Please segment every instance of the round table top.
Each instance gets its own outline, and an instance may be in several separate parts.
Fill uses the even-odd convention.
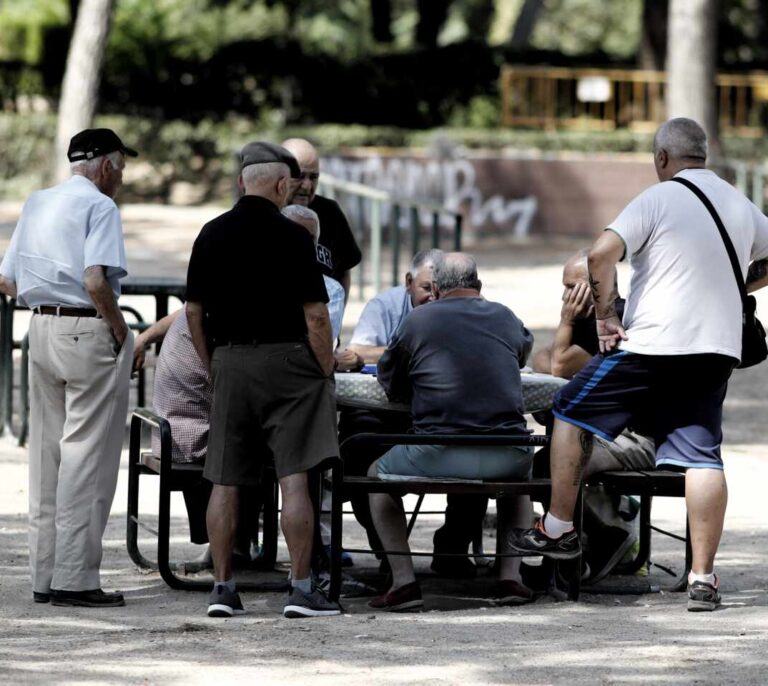
[[[337,403],[341,406],[369,409],[384,409],[396,411],[409,411],[409,404],[390,402],[374,374],[346,373],[335,373]],[[529,413],[551,409],[554,393],[562,386],[566,384],[567,380],[545,374],[530,372],[522,372],[521,376],[523,399],[525,411]]]

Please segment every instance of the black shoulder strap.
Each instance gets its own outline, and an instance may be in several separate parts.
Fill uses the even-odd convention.
[[[671,180],[682,184],[688,188],[699,198],[711,215],[718,229],[728,254],[740,294],[743,305],[745,309],[748,297],[743,277],[736,253],[730,238],[718,214],[708,198],[696,185],[686,179],[679,177],[675,177]]]

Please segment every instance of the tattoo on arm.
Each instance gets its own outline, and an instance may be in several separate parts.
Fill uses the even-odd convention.
[[[768,276],[768,258],[761,260],[752,262],[749,267],[746,280],[746,284],[750,284],[759,281]]]
[[[593,298],[594,302],[597,303],[600,301],[600,296],[598,288],[600,282],[594,279],[590,273],[589,278],[589,283]]]
[[[584,430],[579,430],[579,436],[580,452],[579,463],[576,475],[575,474],[573,485],[577,487],[580,485],[585,467],[591,457],[593,446],[593,434],[590,433]]]

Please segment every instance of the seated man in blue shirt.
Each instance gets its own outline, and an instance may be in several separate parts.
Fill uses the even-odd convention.
[[[411,313],[400,327],[378,363],[378,379],[391,399],[410,400],[414,431],[418,434],[443,433],[484,433],[526,435],[520,371],[533,344],[533,336],[507,307],[482,299],[474,259],[462,253],[449,253],[437,261],[434,270],[436,301]],[[529,477],[533,453],[530,447],[487,446],[395,445],[372,465],[368,475],[386,479],[406,479],[416,477],[438,477],[482,479],[523,479]],[[369,602],[370,607],[392,611],[413,611],[424,606],[410,555],[390,555],[392,586],[386,594]],[[386,550],[409,553],[402,499],[388,494],[370,494],[370,507],[376,530]],[[505,603],[520,604],[532,600],[532,595],[519,579],[520,558],[502,558],[500,595]],[[502,530],[518,521],[532,521],[531,502],[527,496],[499,500],[499,520]]]
[[[354,330],[349,348],[364,358],[365,363],[376,363],[385,350],[389,342],[407,315],[415,308],[432,300],[432,272],[435,261],[443,254],[441,250],[434,249],[417,252],[414,257],[409,270],[405,276],[405,285],[392,287],[379,294],[367,303]]]

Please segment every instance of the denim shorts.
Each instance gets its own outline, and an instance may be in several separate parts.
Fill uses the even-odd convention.
[[[377,461],[377,469],[379,478],[387,480],[416,477],[491,480],[506,478],[524,480],[530,478],[533,455],[533,448],[512,446],[454,446],[432,445],[395,445]]]

